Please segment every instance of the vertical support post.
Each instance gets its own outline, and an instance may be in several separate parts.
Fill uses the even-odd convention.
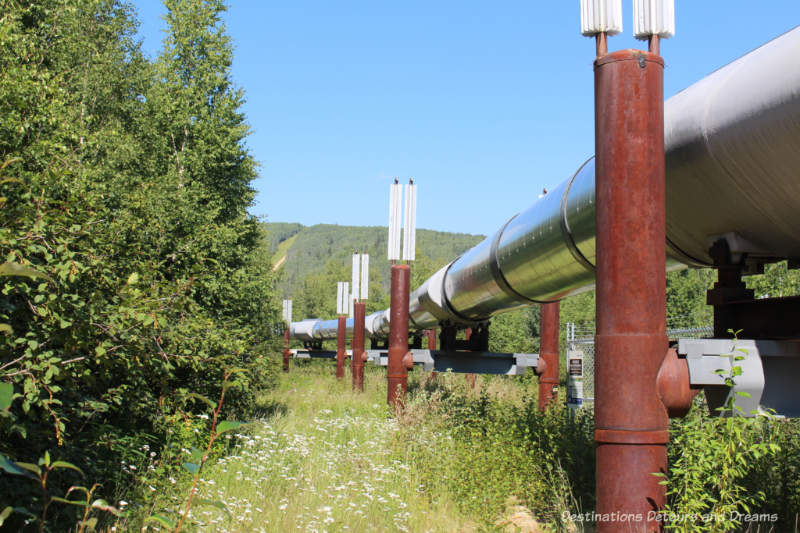
[[[426,333],[428,349],[429,350],[433,351],[437,349],[437,341],[436,328],[432,328],[427,330],[426,329]],[[435,370],[430,373],[429,379],[434,380],[436,377],[436,372]]]
[[[408,352],[409,300],[410,269],[408,265],[396,264],[391,266],[390,307],[390,325],[388,355],[387,378],[388,385],[387,402],[396,409],[402,408],[407,387],[408,370],[403,360]]]
[[[540,350],[539,359],[544,362],[544,370],[539,377],[538,406],[540,411],[544,411],[547,407],[555,402],[556,396],[553,391],[558,384],[559,370],[559,360],[560,302],[555,302],[541,304],[540,323]]]
[[[346,317],[341,315],[338,317],[337,332],[337,356],[336,375],[337,379],[342,379],[344,376],[344,366],[346,355]]]
[[[353,389],[360,392],[364,392],[364,375],[365,353],[365,302],[355,302],[354,307],[354,314],[353,337],[351,345],[352,357],[351,361],[352,377],[352,383]]]
[[[642,520],[621,524],[612,520],[598,523],[598,533],[625,531],[640,532],[661,531],[662,525],[650,511],[659,511],[665,506],[665,488],[652,473],[667,472],[668,414],[659,397],[655,379],[668,348],[666,333],[665,258],[665,174],[663,100],[663,59],[654,53],[623,49],[595,60],[596,223],[597,227],[597,301],[595,436],[597,465],[597,513],[602,516],[635,516]]]
[[[433,328],[426,331],[428,347],[429,350],[436,350],[437,340],[436,330],[437,329]]]
[[[450,325],[445,325],[441,327],[441,331],[439,336],[440,346],[442,350],[451,350],[455,349],[455,346],[457,330],[454,326]]]
[[[284,331],[283,340],[284,340],[283,359],[283,372],[289,372],[289,359],[290,353],[289,349],[290,329],[287,327]]]
[[[714,306],[713,324],[714,338],[732,338],[733,336],[728,330],[736,327],[735,321],[731,316],[726,304],[732,301],[753,300],[755,291],[747,288],[742,278],[742,271],[743,265],[735,263],[732,259],[728,243],[724,240],[717,240],[711,247],[709,253],[714,261],[714,265],[717,270],[718,281],[714,284],[713,288],[707,291],[707,304]]]
[[[465,373],[465,379],[466,383],[470,386],[470,388],[474,389],[476,384],[476,377],[474,373]],[[472,328],[465,328],[465,341],[469,342],[471,339],[473,331]]]

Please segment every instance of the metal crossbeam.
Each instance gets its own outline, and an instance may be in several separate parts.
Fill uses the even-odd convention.
[[[678,354],[686,356],[691,384],[703,387],[712,413],[717,413],[716,408],[723,406],[732,398],[742,411],[740,415],[750,417],[763,412],[763,408],[772,408],[780,415],[791,417],[800,417],[800,398],[797,394],[797,384],[800,379],[800,341],[790,340],[714,339],[678,339]],[[741,375],[733,376],[734,385],[731,389],[725,385],[725,377],[732,377],[734,367],[741,368]]]
[[[483,352],[414,349],[409,350],[413,355],[415,365],[421,365],[425,371],[506,375],[523,375],[527,368],[537,368],[539,356],[535,354]],[[370,361],[377,365],[384,366],[388,365],[388,350],[367,350],[367,354]]]

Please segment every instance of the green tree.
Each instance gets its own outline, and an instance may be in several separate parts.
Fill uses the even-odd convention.
[[[539,349],[540,306],[536,304],[494,316],[491,320],[489,342],[489,350],[499,352],[524,353],[537,353]]]
[[[711,324],[712,320],[712,308],[706,305],[706,292],[713,284],[716,278],[715,270],[710,269],[686,269],[668,273],[666,290],[667,304],[667,322],[670,327],[680,327],[703,326]]]
[[[168,3],[169,32],[161,58],[153,64],[140,54],[130,7],[115,0],[10,1],[0,16],[0,110],[4,118],[0,125],[0,245],[5,263],[35,268],[47,278],[3,277],[0,281],[0,323],[10,326],[0,338],[0,385],[16,394],[0,419],[0,454],[34,463],[47,449],[61,446],[59,457],[79,465],[109,490],[124,480],[119,469],[120,459],[130,459],[145,440],[156,449],[163,445],[176,415],[198,409],[193,392],[218,398],[225,367],[243,367],[248,370],[226,394],[226,409],[240,413],[252,407],[252,388],[268,385],[277,314],[267,238],[246,210],[252,199],[251,183],[256,167],[243,142],[248,130],[240,111],[242,93],[230,85],[231,46],[221,23],[222,3],[193,0]],[[13,479],[0,475],[0,493],[34,509],[43,501]],[[48,513],[58,523],[58,513]]]
[[[786,260],[777,263],[773,263],[765,265],[763,274],[750,276],[746,278],[747,286],[755,291],[755,296],[758,298],[794,296],[800,294],[800,271],[788,269]]]

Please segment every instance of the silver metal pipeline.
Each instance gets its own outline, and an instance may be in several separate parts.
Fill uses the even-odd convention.
[[[290,323],[290,337],[305,341],[311,341],[336,339],[338,334],[338,319],[329,320],[313,319],[305,319],[302,321]],[[346,337],[352,339],[354,322],[352,318],[346,318]]]
[[[710,265],[709,246],[717,239],[726,237],[733,253],[742,254],[750,265],[800,257],[800,102],[800,26],[740,58],[667,100],[665,107],[667,269]],[[433,275],[410,295],[410,329],[419,331],[446,322],[466,325],[484,322],[493,315],[533,303],[554,301],[593,288],[595,276],[595,237],[594,158],[590,159],[571,177],[508,222],[495,233]],[[366,329],[371,338],[388,336],[388,311],[380,311],[366,317]]]

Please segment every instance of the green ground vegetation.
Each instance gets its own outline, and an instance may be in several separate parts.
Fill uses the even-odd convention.
[[[209,504],[192,507],[191,522],[198,531],[243,532],[321,531],[564,532],[594,532],[594,523],[574,518],[595,510],[593,418],[591,409],[572,411],[559,404],[544,414],[537,409],[537,383],[534,377],[479,376],[472,387],[462,374],[411,372],[406,408],[397,414],[385,405],[385,369],[367,364],[364,394],[352,392],[349,371],[343,381],[336,380],[332,360],[295,361],[276,389],[259,395],[260,416],[227,438],[227,448],[206,465],[200,476],[198,501],[225,502],[225,510]],[[670,495],[666,516],[698,517],[670,522],[666,530],[679,532],[768,531],[795,532],[800,509],[800,423],[767,417],[749,419],[713,416],[700,396],[687,418],[671,421],[670,470],[662,478]],[[118,525],[134,529],[155,512],[176,514],[185,504],[191,481],[186,475]],[[760,522],[747,522],[744,516],[760,516]]]
[[[258,397],[262,415],[229,437],[227,453],[216,457],[201,474],[198,499],[225,502],[226,510],[205,504],[191,510],[192,525],[197,531],[220,532],[350,531],[355,532],[377,531],[446,532],[459,531],[475,523],[459,512],[456,504],[443,496],[432,500],[415,471],[396,448],[398,425],[385,404],[385,373],[371,365],[366,372],[364,394],[352,392],[349,371],[345,380],[337,381],[332,372],[334,366],[329,361],[293,362],[291,372],[281,378],[279,387]],[[157,511],[169,516],[171,510],[181,508],[190,487],[187,481],[177,483],[158,495],[147,508],[139,508],[121,527],[137,531],[145,518]]]

